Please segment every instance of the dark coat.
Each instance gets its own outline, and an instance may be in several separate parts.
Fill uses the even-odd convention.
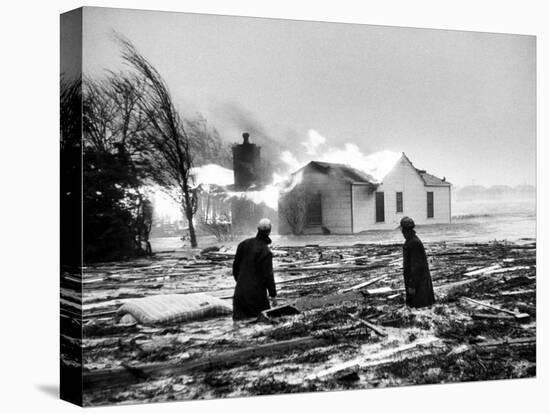
[[[421,241],[416,235],[413,230],[411,234],[407,239],[403,246],[404,259],[403,264],[404,276],[406,291],[406,302],[408,306],[419,308],[433,305],[435,301],[432,283],[427,259],[424,247]],[[414,294],[409,293],[410,288],[415,290]]]
[[[256,237],[245,240],[239,244],[237,250],[233,265],[233,274],[236,284],[233,300],[233,319],[240,319],[258,316],[262,311],[270,308],[267,291],[271,297],[276,297],[276,290],[273,273],[272,258],[272,254],[268,246],[271,242],[268,236],[259,233]]]

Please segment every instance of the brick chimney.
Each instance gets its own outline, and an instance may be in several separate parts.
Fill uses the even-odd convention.
[[[250,135],[247,131],[242,134],[243,140],[242,144],[236,144],[232,146],[233,154],[233,165],[235,189],[239,191],[243,191],[255,184],[259,184],[260,176],[260,147],[253,143],[250,143],[249,139]]]

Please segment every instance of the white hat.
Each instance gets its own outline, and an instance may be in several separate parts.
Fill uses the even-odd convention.
[[[263,218],[259,221],[258,226],[258,230],[262,230],[266,231],[267,230],[271,230],[271,221],[267,218]]]

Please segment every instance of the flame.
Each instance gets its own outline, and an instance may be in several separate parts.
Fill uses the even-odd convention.
[[[281,154],[281,159],[288,167],[290,171],[295,171],[301,168],[311,161],[318,161],[348,165],[373,177],[379,182],[390,172],[400,158],[402,153],[385,150],[366,155],[362,153],[358,146],[352,143],[345,143],[342,148],[326,146],[327,139],[315,130],[309,130],[307,140],[301,143],[306,149],[309,159],[305,160],[300,160],[290,152],[286,151]]]
[[[190,172],[190,174],[193,178],[194,184],[197,185],[209,185],[214,184],[222,186],[230,185],[234,183],[234,179],[233,170],[228,169],[216,164],[208,164],[198,167],[193,167]]]
[[[300,147],[305,147],[305,158],[299,158],[290,151],[283,151],[279,157],[286,165],[286,172],[273,173],[272,182],[264,187],[247,191],[224,191],[226,200],[234,198],[245,198],[259,205],[264,204],[277,211],[280,195],[290,191],[302,182],[303,177],[301,169],[311,161],[318,161],[348,165],[371,176],[381,182],[401,157],[401,153],[386,150],[366,155],[362,153],[358,146],[352,143],[346,143],[341,147],[328,146],[328,140],[316,130],[310,128],[307,132],[307,139],[300,143]],[[206,191],[210,191],[210,186],[215,185],[223,188],[234,184],[234,178],[233,171],[216,164],[209,164],[198,167],[194,167],[190,172],[195,186],[202,185]],[[168,197],[155,194],[155,207],[160,214],[181,215],[181,209]]]
[[[274,173],[272,183],[259,190],[245,191],[229,191],[226,193],[229,199],[234,197],[239,198],[245,198],[259,205],[263,203],[275,211],[278,209],[278,201],[281,194],[290,191],[302,181],[302,173],[301,171],[296,174],[291,175],[290,177]]]
[[[363,154],[355,144],[346,143],[344,149],[337,149],[330,151],[323,155],[319,161],[346,164],[358,170],[366,173],[372,176],[379,182],[390,172],[400,158],[402,154],[393,151],[385,150],[367,155]]]
[[[228,199],[235,198],[245,198],[259,205],[263,203],[274,210],[277,210],[278,206],[279,193],[279,189],[277,185],[270,184],[260,190],[244,191],[236,192],[238,191],[228,191],[227,193]]]

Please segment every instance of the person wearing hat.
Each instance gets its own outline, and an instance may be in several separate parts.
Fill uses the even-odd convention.
[[[272,304],[276,306],[276,288],[273,275],[272,254],[268,246],[271,242],[269,235],[271,231],[271,222],[265,218],[259,221],[256,237],[245,240],[238,245],[233,265],[233,273],[236,283],[233,299],[233,319],[237,320],[259,316],[262,311],[271,308],[267,293],[272,300]]]
[[[416,234],[414,229],[415,225],[414,220],[408,217],[403,217],[400,223],[400,227],[405,240],[403,247],[403,268],[406,293],[406,304],[411,307],[418,308],[430,306],[434,304],[435,300],[431,278],[427,259],[424,247],[421,241]]]

